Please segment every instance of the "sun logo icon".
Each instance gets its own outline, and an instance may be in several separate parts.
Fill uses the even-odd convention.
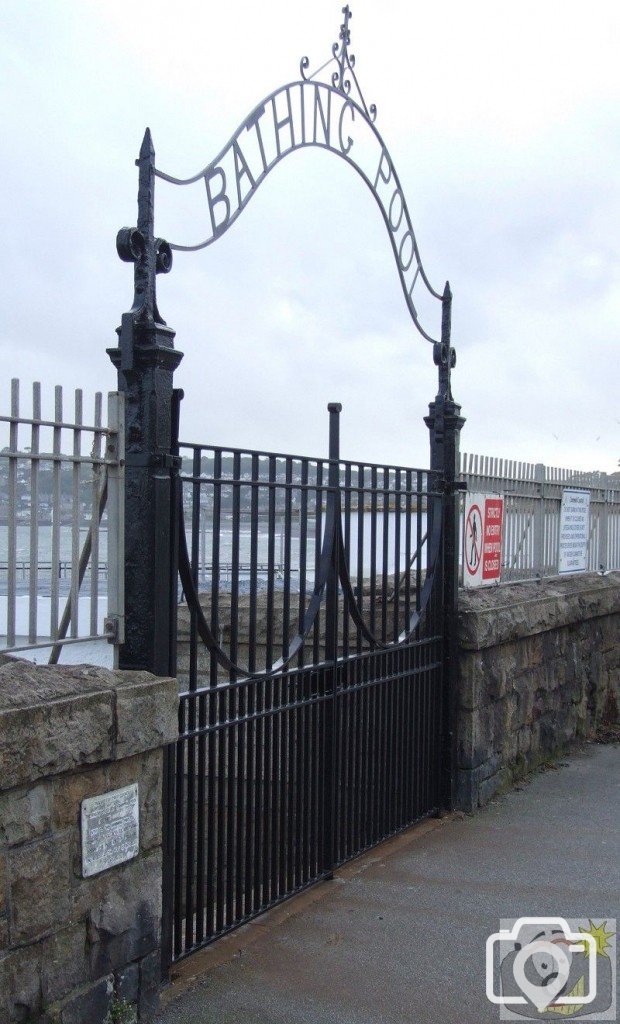
[[[579,925],[579,931],[583,934],[588,934],[596,941],[596,951],[597,955],[609,957],[608,949],[611,949],[611,944],[607,940],[613,938],[615,934],[613,931],[606,932],[607,921],[601,923],[598,927],[594,925],[593,921],[589,919],[589,928],[584,928]],[[586,956],[590,956],[590,949],[586,944]]]

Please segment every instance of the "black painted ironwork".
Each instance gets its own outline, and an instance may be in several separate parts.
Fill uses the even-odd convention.
[[[340,458],[338,436],[339,405],[330,405],[330,458],[320,460],[273,453],[181,444],[180,577],[187,608],[181,612],[176,663],[181,687],[180,735],[176,753],[171,959],[178,959],[317,880],[331,875],[333,868],[441,807],[441,746],[443,646],[442,553],[444,489],[430,487],[434,476],[423,470],[345,462]],[[225,584],[221,572],[222,561],[233,567]]]
[[[119,665],[177,675],[181,684],[178,742],[167,751],[164,777],[163,968],[321,878],[330,877],[335,867],[420,819],[452,805],[455,770],[458,442],[463,420],[452,395],[451,292],[436,293],[425,274],[400,182],[387,148],[375,126],[376,108],[364,102],[349,50],[351,10],[345,6],[339,38],[327,63],[310,74],[308,58],[301,60],[301,79],[274,91],[258,105],[215,159],[193,178],[177,179],[157,169],[148,129],[139,155],[138,227],[121,229],[116,242],[120,258],[134,263],[134,302],[118,330],[119,346],[109,351],[126,398],[126,638]],[[178,442],[180,392],[173,390],[173,373],[182,356],[156,306],[156,274],[170,271],[173,250],[195,250],[210,245],[232,225],[272,168],[289,153],[308,145],[326,148],[354,167],[374,196],[386,225],[407,305],[417,330],[432,343],[439,387],[426,419],[431,439],[431,470],[342,461],[338,448],[339,405],[331,404],[329,458],[313,458]],[[204,182],[211,225],[210,237],[195,245],[168,243],[154,234],[154,178],[178,185]],[[420,283],[442,306],[439,341],[422,326],[412,296]],[[356,132],[366,131],[374,161],[364,164]]]
[[[160,316],[156,299],[156,275],[171,270],[172,256],[168,243],[154,235],[154,199],[155,155],[150,132],[147,128],[137,162],[139,176],[137,228],[122,228],[117,237],[117,251],[122,260],[134,263],[134,300],[131,310],[122,316],[118,346],[107,351],[118,372],[118,389],[125,393],[126,436],[125,441],[125,643],[120,647],[119,667],[147,669],[159,675],[170,674],[170,579],[177,576],[170,541],[172,535],[171,418],[174,371],[182,358],[182,353],[174,349],[174,333]]]

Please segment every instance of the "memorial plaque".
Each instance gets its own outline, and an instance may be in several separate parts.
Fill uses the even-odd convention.
[[[81,804],[82,850],[82,877],[89,877],[133,858],[139,853],[139,812],[138,783],[85,800]]]

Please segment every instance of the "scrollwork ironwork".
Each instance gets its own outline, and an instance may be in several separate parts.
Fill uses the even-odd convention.
[[[155,238],[156,268],[156,273],[169,273],[172,268],[173,258],[173,254],[171,246],[167,241],[161,238]]]
[[[352,17],[351,9],[347,5],[341,9],[345,19],[340,28],[339,39],[332,44],[332,56],[327,62],[310,74],[306,74],[310,64],[309,58],[305,55],[300,61],[300,72],[304,81],[316,80],[317,76],[330,64],[335,61],[338,69],[331,73],[331,86],[347,98],[351,95],[353,82],[355,85],[358,101],[368,119],[374,123],[377,115],[377,109],[375,103],[367,105],[354,70],[356,61],[355,55],[349,53],[351,35],[349,24]]]
[[[146,184],[147,172],[175,186],[204,182],[211,232],[207,238],[195,244],[171,243],[165,253],[159,248],[156,259],[149,260],[150,245],[146,244],[147,253],[136,260],[136,304],[140,310],[154,309],[154,274],[170,270],[171,250],[193,252],[210,246],[232,226],[272,169],[290,154],[305,147],[316,146],[333,153],[354,168],[372,193],[386,225],[406,304],[417,331],[435,347],[434,356],[438,370],[440,395],[450,395],[450,371],[456,359],[450,341],[450,314],[451,294],[435,290],[425,272],[403,190],[390,153],[375,124],[377,106],[364,102],[355,71],[355,55],[349,52],[351,11],[348,5],[343,8],[344,20],[328,61],[311,73],[307,55],[300,60],[300,80],[275,89],[258,104],[212,161],[191,177],[179,178],[154,167],[150,135],[147,131],[139,165]],[[442,333],[423,327],[413,295],[419,281],[433,298],[442,302]],[[136,248],[125,239],[122,258],[133,259]],[[371,132],[360,145],[358,132]],[[323,72],[335,63],[337,70],[322,76]],[[147,262],[155,268],[144,274]],[[372,169],[373,149],[376,162]]]
[[[344,610],[371,649],[387,650],[409,642],[420,624],[432,595],[436,574],[439,568],[443,517],[443,504],[439,494],[434,497],[433,527],[430,542],[429,568],[416,608],[396,640],[392,642],[381,641],[367,626],[356,598],[347,563],[341,512],[336,496],[331,491],[328,500],[327,519],[320,559],[318,577],[300,629],[290,641],[284,654],[270,666],[254,672],[232,660],[217,641],[204,615],[196,585],[193,578],[185,528],[182,494],[179,489],[178,507],[179,537],[179,573],[186,603],[196,618],[197,633],[205,646],[223,669],[238,678],[267,679],[283,671],[300,652],[312,629],[322,606],[329,572],[335,560],[338,566],[338,577],[344,597]]]
[[[136,228],[125,227],[120,229],[117,234],[116,245],[118,255],[121,260],[125,262],[135,262],[144,256],[146,245],[144,237],[140,231]]]

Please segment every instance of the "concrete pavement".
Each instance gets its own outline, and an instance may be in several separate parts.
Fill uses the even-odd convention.
[[[485,993],[485,941],[503,917],[554,916],[620,920],[620,745],[589,745],[553,770],[545,771],[475,814],[428,822],[367,855],[338,872],[334,880],[318,886],[179,965],[180,977],[169,989],[157,1024],[438,1024],[490,1024],[499,1020],[499,1008],[488,1003]]]

